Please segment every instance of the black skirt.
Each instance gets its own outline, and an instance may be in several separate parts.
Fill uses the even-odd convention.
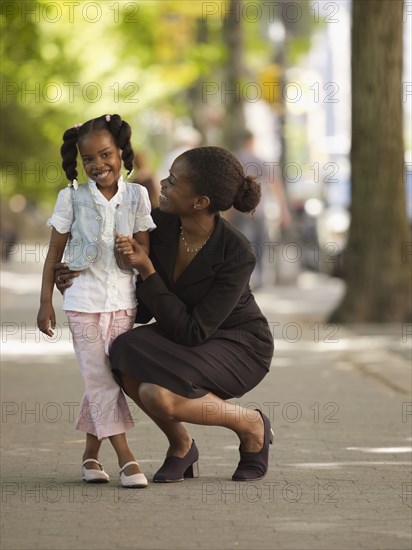
[[[141,382],[153,383],[167,389],[176,394],[189,398],[199,398],[211,392],[224,400],[242,396],[253,388],[262,380],[269,370],[273,351],[273,343],[269,335],[264,355],[253,350],[262,350],[262,341],[253,342],[255,337],[250,333],[250,338],[242,338],[241,343],[231,330],[219,330],[205,342],[197,346],[191,347],[178,344],[167,338],[161,331],[156,322],[148,325],[138,327],[121,335],[113,342],[110,353],[110,359],[114,375],[118,381],[122,379],[117,374],[123,373]]]

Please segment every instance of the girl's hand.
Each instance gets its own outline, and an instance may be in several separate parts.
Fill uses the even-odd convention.
[[[156,272],[150,259],[142,247],[133,238],[117,235],[115,249],[126,266],[130,268],[137,268],[143,280],[151,274]]]
[[[122,235],[116,234],[116,240],[115,247],[114,251],[117,264],[120,269],[130,269],[135,266],[131,265],[129,257],[133,254],[133,249],[131,243],[130,244],[128,238]]]
[[[121,235],[117,235],[116,238],[115,250],[119,258],[122,265],[128,268],[138,267],[138,265],[146,255],[142,249],[136,241],[132,238]]]
[[[53,332],[56,326],[56,321],[55,312],[53,307],[51,303],[49,304],[41,304],[37,317],[37,324],[41,332],[42,332],[48,336],[52,337],[54,333]]]

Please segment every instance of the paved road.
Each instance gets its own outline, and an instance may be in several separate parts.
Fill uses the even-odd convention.
[[[82,384],[72,352],[65,317],[59,313],[59,332],[54,342],[47,342],[33,329],[37,306],[41,262],[24,264],[16,259],[3,266],[2,281],[2,549],[260,549],[386,549],[394,550],[410,548],[412,499],[411,458],[412,399],[410,361],[412,326],[370,326],[346,328],[327,324],[327,315],[344,291],[339,281],[303,273],[297,287],[277,287],[260,290],[256,295],[270,322],[276,339],[276,351],[270,373],[261,385],[238,401],[253,407],[259,406],[270,416],[276,437],[271,453],[270,471],[263,481],[252,483],[234,483],[229,480],[238,460],[236,436],[222,429],[193,426],[191,430],[200,451],[200,478],[170,485],[152,485],[143,490],[124,490],[117,485],[117,463],[109,444],[104,444],[101,459],[112,478],[108,485],[85,486],[80,479],[80,460],[83,444],[82,434],[73,430],[73,422],[82,392]],[[162,462],[166,446],[165,438],[140,411],[133,409],[137,425],[130,433],[130,442],[149,479]]]

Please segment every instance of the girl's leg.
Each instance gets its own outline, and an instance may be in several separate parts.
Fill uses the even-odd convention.
[[[239,437],[243,451],[252,452],[257,452],[261,450],[264,444],[264,426],[262,418],[258,411],[247,409],[235,404],[229,403],[210,393],[200,398],[190,399],[177,395],[166,389],[155,384],[141,383],[139,387],[138,392],[141,401],[150,414],[159,418],[164,422],[179,423],[183,421],[195,424],[219,426],[228,428],[234,431]],[[184,456],[184,454],[177,454],[177,456]]]
[[[121,467],[127,462],[135,460],[126,442],[125,431],[134,425],[124,394],[114,380],[112,375],[108,358],[106,351],[109,344],[119,331],[125,331],[132,324],[134,317],[125,315],[126,320],[121,319],[117,325],[113,320],[113,315],[107,314],[89,314],[74,312],[68,312],[70,327],[73,337],[73,343],[85,386],[85,391],[76,424],[76,428],[86,433],[86,446],[83,456],[83,461],[89,458],[97,459],[103,438],[120,434],[112,442],[117,454]],[[131,465],[127,474],[140,473],[140,469],[135,465]],[[98,464],[90,462],[84,466],[88,469],[100,469]]]
[[[128,462],[136,460],[132,452],[129,447],[125,433],[109,437],[110,441],[114,448],[118,458],[119,466],[121,467]],[[83,456],[83,461],[90,458],[98,460],[98,456],[102,441],[97,439],[97,437],[91,434],[87,434],[86,439],[86,447]],[[137,473],[141,473],[140,467],[136,465],[131,465],[126,468],[125,473],[127,475],[131,475]],[[101,470],[98,464],[90,462],[85,464],[85,469],[94,469]]]
[[[119,311],[114,314],[114,318],[104,319],[107,324],[105,332],[105,351],[107,355],[114,340],[121,334],[129,330],[133,327],[134,321],[136,314],[136,309],[126,311],[124,310]],[[136,461],[135,457],[130,448],[127,441],[126,433],[119,433],[108,437],[116,453],[118,459],[118,463],[121,469],[127,462]],[[118,404],[122,411],[123,415],[126,419],[128,415],[131,418],[129,409],[121,389],[119,388],[121,396],[121,400]],[[131,464],[124,470],[124,474],[128,476],[139,473],[143,473],[138,464]]]
[[[113,378],[107,353],[108,347],[116,334],[125,330],[135,317],[128,315],[125,319],[113,313],[97,313],[91,314],[75,312],[67,312],[75,350],[85,387],[85,392],[76,424],[76,428],[95,436],[100,440],[113,435],[124,433],[134,425],[124,394]]]
[[[86,445],[85,450],[83,456],[83,461],[87,459],[92,458],[98,460],[98,456],[102,441],[99,441],[95,435],[87,433],[86,436]],[[90,462],[84,465],[85,469],[96,469],[100,470],[98,464]]]
[[[131,450],[129,446],[127,440],[126,435],[127,434],[123,433],[108,437],[117,455],[120,468],[121,468],[127,463],[131,461],[137,461]],[[131,464],[123,471],[127,476],[139,473],[143,473],[138,464]]]

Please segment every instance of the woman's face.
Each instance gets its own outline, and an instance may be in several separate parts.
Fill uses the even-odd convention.
[[[194,194],[192,187],[188,179],[188,166],[182,155],[174,161],[170,170],[169,176],[161,181],[161,188],[159,200],[159,207],[160,211],[181,215],[193,213],[199,196]]]
[[[113,193],[112,197],[117,191],[117,183],[121,173],[122,164],[121,155],[121,151],[117,146],[111,133],[105,130],[101,130],[88,134],[82,138],[78,145],[84,168],[88,177],[95,181],[98,188],[105,196]]]

